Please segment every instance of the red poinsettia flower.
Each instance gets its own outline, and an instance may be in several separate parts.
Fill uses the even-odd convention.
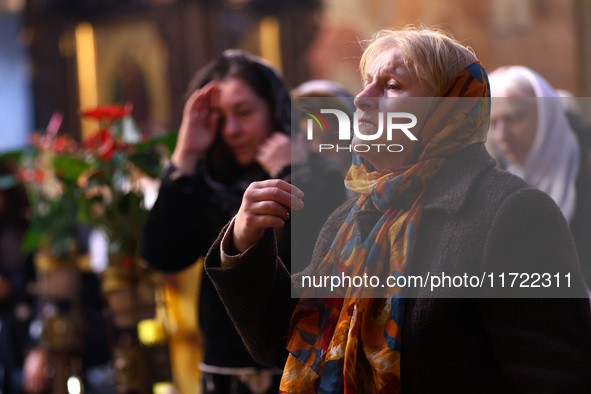
[[[45,177],[44,171],[39,169],[31,169],[28,168],[24,169],[19,169],[16,174],[17,179],[21,182],[33,182],[38,184],[42,183]]]
[[[132,267],[134,263],[134,259],[130,257],[125,257],[122,261],[122,265],[126,268],[130,268]]]
[[[72,141],[68,138],[64,136],[58,136],[55,140],[53,146],[54,152],[57,154],[61,154],[67,151],[69,151],[72,146]]]
[[[44,171],[40,170],[35,170],[33,176],[33,181],[38,184],[42,183],[45,177]]]
[[[52,139],[51,136],[47,135],[41,135],[38,133],[33,133],[30,137],[30,142],[35,148],[40,149],[46,149],[50,148],[52,143]]]
[[[133,145],[125,143],[119,143],[118,145],[117,143],[116,149],[119,151],[127,152],[128,153],[134,153],[135,149],[135,148]]]
[[[84,111],[80,111],[80,115],[83,117],[88,118],[99,120],[105,120],[110,123],[117,119],[119,119],[130,115],[133,108],[131,103],[128,103],[124,106],[119,106],[110,104],[98,107],[90,110]]]
[[[116,145],[112,135],[110,131],[106,129],[102,129],[87,139],[84,144],[84,148],[97,153],[102,161],[105,162],[111,159],[114,154],[116,150]]]
[[[31,170],[25,169],[18,169],[16,173],[16,177],[18,180],[18,181],[23,183],[28,181],[29,176],[28,172]]]

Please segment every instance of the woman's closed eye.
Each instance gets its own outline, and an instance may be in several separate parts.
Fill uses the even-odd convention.
[[[238,109],[235,113],[235,116],[240,118],[247,117],[253,114],[254,110],[255,109],[249,108],[240,108],[242,109]]]

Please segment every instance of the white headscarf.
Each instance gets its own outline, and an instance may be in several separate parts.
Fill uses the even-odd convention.
[[[576,180],[579,172],[580,160],[580,148],[576,136],[570,127],[564,111],[556,92],[545,79],[533,71],[523,66],[511,66],[503,69],[500,75],[493,72],[490,78],[491,86],[496,82],[508,86],[501,80],[512,79],[510,74],[524,76],[533,88],[537,98],[537,115],[538,119],[536,135],[526,158],[523,164],[508,164],[507,170],[523,179],[533,186],[549,195],[560,208],[566,219],[570,223],[574,215],[576,206]]]

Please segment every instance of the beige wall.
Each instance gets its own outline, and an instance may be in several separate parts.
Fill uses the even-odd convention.
[[[361,51],[358,41],[369,38],[374,31],[384,27],[399,28],[409,24],[435,25],[450,31],[460,41],[473,47],[486,69],[490,71],[502,65],[518,64],[527,66],[539,72],[555,87],[569,90],[577,95],[583,93],[580,88],[574,0],[372,0],[368,1],[348,0],[325,0],[321,27],[308,53],[308,58],[313,78],[333,79],[348,86],[355,93],[360,87],[357,65]]]

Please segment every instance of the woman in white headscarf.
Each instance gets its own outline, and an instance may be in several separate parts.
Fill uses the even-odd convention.
[[[591,188],[590,176],[586,168],[586,157],[581,150],[576,134],[571,128],[557,93],[544,78],[535,72],[523,66],[500,67],[489,75],[492,99],[491,124],[489,131],[489,147],[501,166],[550,196],[560,208],[571,228],[576,242],[580,260],[589,286],[591,282],[591,251],[587,245],[590,235],[588,229],[591,218],[591,207],[589,203]]]

